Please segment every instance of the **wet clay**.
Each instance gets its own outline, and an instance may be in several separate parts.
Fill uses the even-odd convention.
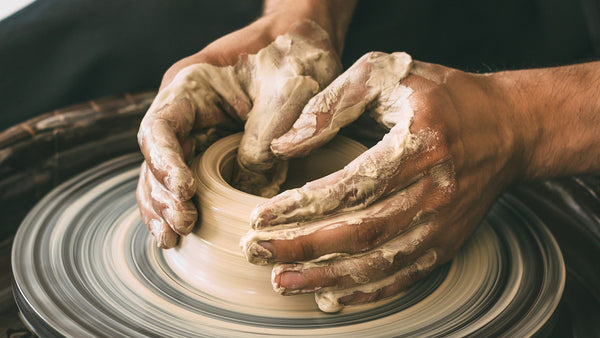
[[[180,70],[169,84],[159,92],[142,123],[141,133],[146,133],[162,128],[161,124],[168,122],[168,127],[184,135],[189,133],[191,128],[197,130],[237,120],[245,120],[245,131],[240,146],[240,155],[237,159],[234,185],[244,191],[267,197],[274,196],[285,179],[287,164],[276,158],[270,150],[270,141],[286,132],[296,120],[301,109],[313,95],[326,86],[341,70],[341,65],[334,51],[326,49],[329,44],[328,34],[314,22],[306,20],[293,25],[287,33],[279,36],[271,43],[254,54],[249,55],[243,54],[235,65],[222,67],[204,63],[193,64]],[[177,171],[170,171],[164,181],[175,191],[179,185],[190,186],[189,178],[177,176]],[[180,149],[176,139],[166,140],[162,138],[154,141],[169,149]],[[179,109],[176,119],[168,115],[169,105],[186,105],[185,109]],[[153,163],[160,160],[163,154],[153,146],[149,152]],[[140,146],[144,146],[144,137],[140,137]],[[178,163],[176,159],[170,158],[168,163]]]
[[[293,311],[316,310],[316,305],[313,295],[302,295],[294,297],[283,297],[274,292],[271,285],[271,266],[261,266],[252,264],[247,261],[239,247],[240,240],[250,229],[250,214],[255,207],[267,199],[234,189],[230,184],[236,154],[242,135],[236,134],[217,141],[192,163],[192,170],[198,183],[197,194],[197,203],[200,213],[200,222],[194,232],[181,238],[180,243],[176,248],[164,251],[165,259],[174,272],[195,287],[209,294],[213,294],[241,307],[259,307],[275,311]],[[290,160],[290,176],[296,179],[284,182],[284,187],[296,188],[306,182],[323,176],[340,169],[367,149],[359,143],[343,137],[338,137],[306,158]]]

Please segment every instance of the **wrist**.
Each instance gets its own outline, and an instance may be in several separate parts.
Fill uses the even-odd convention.
[[[501,93],[509,108],[507,114],[507,124],[515,134],[515,161],[520,167],[520,178],[525,180],[540,179],[593,172],[600,172],[600,102],[599,94],[600,82],[600,62],[552,68],[511,71],[495,73],[489,76]]]
[[[287,32],[294,24],[306,20],[312,21],[319,25],[329,35],[329,39],[336,53],[340,56],[343,50],[345,36],[349,25],[356,2],[356,0],[304,0],[300,1],[296,0],[269,0],[265,2],[263,16],[257,21],[262,22],[266,22],[269,27],[272,39]]]

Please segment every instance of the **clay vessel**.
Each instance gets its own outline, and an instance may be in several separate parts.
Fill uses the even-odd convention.
[[[237,190],[229,184],[236,153],[242,134],[240,133],[221,139],[206,150],[203,155],[196,158],[192,165],[198,183],[196,201],[200,213],[199,222],[193,233],[182,238],[175,249],[165,251],[164,255],[168,264],[179,277],[208,296],[226,303],[227,308],[245,312],[250,309],[262,315],[293,317],[307,311],[314,311],[318,309],[312,295],[306,295],[287,297],[276,294],[271,287],[271,266],[258,266],[248,263],[244,257],[239,245],[240,238],[250,229],[249,220],[250,214],[254,207],[267,199]],[[289,164],[288,177],[282,188],[287,189],[299,187],[307,182],[326,175],[342,168],[366,149],[362,144],[344,137],[339,136],[305,158],[291,160]]]

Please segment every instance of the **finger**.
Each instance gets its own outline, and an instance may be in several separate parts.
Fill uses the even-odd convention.
[[[281,84],[276,90],[262,87],[260,95],[254,102],[254,106],[248,116],[245,127],[245,131],[238,149],[237,166],[233,182],[234,186],[249,193],[266,197],[273,197],[279,190],[279,186],[284,182],[287,169],[287,164],[276,158],[270,150],[270,144],[273,139],[281,135],[289,129],[299,114],[301,107],[305,105],[309,98],[317,92],[319,87],[318,83],[310,77],[304,76],[293,76],[286,78],[285,71],[279,81],[272,79],[264,79],[265,83],[274,82]]]
[[[312,260],[328,254],[337,253],[353,254],[370,250],[402,233],[415,224],[422,223],[432,214],[436,213],[449,203],[453,197],[455,184],[451,163],[445,162],[431,168],[423,177],[405,189],[398,191],[366,208],[307,223],[281,225],[267,230],[252,230],[242,239],[243,251],[249,261],[256,264],[264,264],[275,261],[284,262],[294,262]]]
[[[250,262],[257,264],[266,264],[274,261],[283,262],[294,262],[312,260],[333,253],[355,254],[373,249],[407,230],[412,225],[423,221],[423,219],[448,202],[449,197],[438,188],[436,180],[431,177],[425,177],[404,190],[396,193],[366,208],[351,213],[347,213],[309,223],[296,225],[285,225],[268,230],[250,231],[242,240],[245,255]]]
[[[272,140],[287,131],[299,114],[301,108],[318,89],[318,84],[308,77],[301,77],[299,81],[288,80],[284,82],[280,92],[271,97],[260,97],[255,101],[255,105],[249,115],[245,126],[245,130],[238,149],[237,160],[237,169],[232,183],[240,190],[265,197],[272,197],[279,191],[279,187],[285,179],[287,171],[287,163],[276,158],[270,150],[270,144]]]
[[[355,120],[379,97],[390,88],[396,88],[403,77],[407,76],[412,63],[410,56],[405,53],[397,53],[389,54],[378,52],[367,53],[320,93],[310,100],[289,132],[274,140],[271,144],[272,151],[278,156],[285,158],[303,156],[332,139],[340,128]],[[410,91],[406,91],[406,97],[410,95]],[[395,103],[398,98],[394,97]]]
[[[433,165],[442,160],[445,153],[438,147],[434,146],[437,141],[437,133],[430,130],[421,131],[415,134],[406,133],[401,126],[395,126],[380,142],[362,154],[341,170],[325,177],[308,183],[300,188],[286,191],[258,206],[251,214],[251,223],[254,228],[259,229],[280,224],[291,223],[320,218],[326,215],[361,209],[379,199],[405,187],[419,179]]]
[[[280,136],[289,129],[300,113],[301,109],[306,103],[319,89],[318,82],[307,76],[294,76],[286,77],[282,75],[283,79],[279,80],[277,88],[261,88],[261,92],[254,102],[254,106],[250,113],[246,122],[245,131],[238,150],[240,162],[248,168],[257,171],[268,169],[275,158],[270,150],[270,144],[273,139]]]
[[[157,241],[157,246],[164,248],[172,248],[177,244],[178,236],[171,228],[155,211],[152,205],[152,199],[148,190],[147,175],[151,172],[145,169],[147,163],[143,162],[142,167],[136,191],[136,196],[138,203],[138,207],[143,221],[146,225],[148,229]]]
[[[429,223],[423,223],[415,226],[407,232],[364,254],[337,258],[324,261],[293,264],[280,264],[273,269],[272,280],[273,287],[276,292],[285,295],[314,292],[326,287],[347,288],[373,282],[388,276],[394,273],[404,266],[407,262],[411,262],[422,255],[430,245],[434,226]]]
[[[341,65],[335,53],[331,50],[327,35],[320,27],[309,22],[305,22],[293,26],[289,33],[279,38],[255,55],[243,57],[239,68],[249,96],[253,99],[253,106],[247,118],[244,135],[239,146],[233,183],[239,189],[251,193],[269,197],[274,196],[285,178],[286,166],[281,164],[280,160],[275,158],[270,149],[270,144],[273,139],[280,136],[290,128],[310,98],[333,79],[340,71]]]
[[[140,147],[150,170],[156,178],[160,182],[180,200],[189,200],[195,192],[195,182],[193,176],[184,159],[184,152],[181,144],[183,139],[188,135],[194,123],[193,109],[188,99],[182,99],[162,107],[160,111],[150,113],[143,119],[138,136]]]
[[[415,61],[411,70],[410,73],[411,74],[419,76],[434,82],[440,84],[444,83],[448,74],[452,73],[452,70],[446,67],[436,64],[418,61]]]
[[[338,58],[330,51],[327,35],[320,27],[309,22],[294,25],[290,30],[290,34],[276,40],[271,44],[257,53],[253,59],[249,58],[248,63],[254,73],[248,89],[249,96],[253,98],[253,107],[247,119],[244,136],[239,147],[239,160],[248,170],[263,171],[269,168],[273,158],[270,148],[271,141],[289,130],[310,98],[326,85],[337,75],[341,68]]]
[[[320,309],[325,312],[337,312],[347,305],[353,305],[372,302],[396,295],[400,292],[432,272],[435,267],[439,266],[442,262],[441,257],[436,249],[431,249],[413,262],[404,267],[394,274],[390,276],[375,282],[346,289],[341,290],[332,288],[320,290],[315,293],[315,299]]]
[[[171,192],[165,189],[162,184],[158,182],[146,165],[142,165],[142,171],[146,171],[145,180],[150,193],[150,197],[152,202],[152,206],[157,215],[160,215],[175,232],[180,235],[187,235],[192,231],[197,219],[197,211],[192,201],[181,201],[175,198]]]

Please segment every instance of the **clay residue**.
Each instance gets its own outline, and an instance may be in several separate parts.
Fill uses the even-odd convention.
[[[242,55],[236,65],[219,67],[204,63],[190,65],[178,72],[171,83],[160,91],[149,110],[148,115],[153,114],[172,103],[188,101],[194,114],[174,118],[170,123],[180,123],[198,130],[220,123],[246,119],[244,136],[240,145],[237,161],[237,172],[232,183],[239,189],[253,194],[269,197],[277,194],[280,184],[285,180],[286,164],[276,158],[269,149],[271,141],[289,130],[302,108],[314,94],[329,83],[342,69],[334,51],[322,49],[328,45],[328,34],[313,21],[304,21],[293,26],[288,33],[277,37],[273,42],[253,55]],[[175,126],[174,130],[186,130]]]

